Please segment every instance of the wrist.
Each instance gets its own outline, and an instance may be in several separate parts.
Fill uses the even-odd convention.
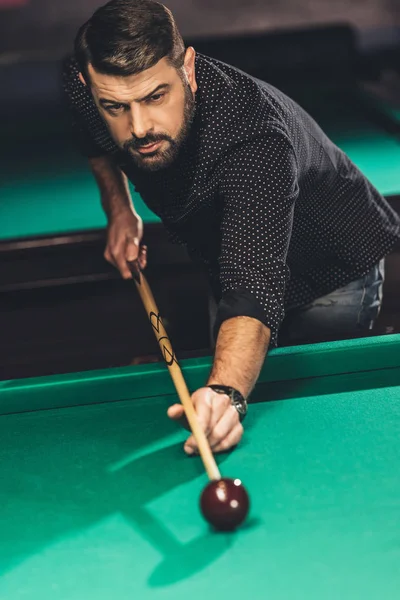
[[[127,215],[132,218],[139,222],[141,220],[140,216],[136,212],[132,204],[128,199],[124,200],[122,199],[110,201],[106,200],[102,201],[106,213],[109,221],[115,220],[121,217],[125,219]]]
[[[247,413],[248,409],[248,404],[246,399],[241,393],[241,392],[233,387],[214,383],[212,383],[205,386],[210,388],[217,393],[227,395],[230,399],[232,405],[238,411],[240,421],[243,421]]]

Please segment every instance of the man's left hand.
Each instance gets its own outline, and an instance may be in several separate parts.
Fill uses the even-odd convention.
[[[243,434],[243,427],[240,422],[238,413],[227,395],[217,393],[207,387],[198,389],[192,396],[192,400],[199,422],[207,437],[211,448],[214,453],[227,451],[239,443]],[[189,428],[185,415],[184,407],[180,404],[174,404],[168,410],[168,416],[172,419],[181,422],[184,427]],[[186,441],[184,447],[185,452],[190,455],[198,453],[198,449],[196,441],[192,434]]]

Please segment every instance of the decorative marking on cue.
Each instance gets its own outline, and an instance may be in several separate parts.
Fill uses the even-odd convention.
[[[164,359],[168,366],[171,366],[174,362],[178,364],[176,357],[172,349],[172,345],[167,334],[160,315],[150,311],[149,318],[150,322],[153,328],[157,334],[163,334],[159,337],[157,336],[158,341],[160,345]],[[162,341],[167,340],[167,344]]]
[[[162,346],[162,351],[164,359],[168,366],[171,366],[174,362],[178,364],[176,357],[171,348],[171,345],[169,338],[167,336],[163,336],[158,339],[159,343],[163,340],[167,340],[170,346],[170,348],[168,348],[168,346],[163,343]]]
[[[160,334],[160,326],[165,330],[160,314],[157,314],[153,312],[150,312],[149,316],[150,322],[152,326],[158,334],[159,332]],[[153,321],[153,317],[155,317],[155,324]]]

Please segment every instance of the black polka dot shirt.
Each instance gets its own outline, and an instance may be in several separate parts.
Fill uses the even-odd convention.
[[[151,173],[140,171],[125,153],[116,147],[86,87],[80,83],[74,59],[67,60],[63,72],[64,86],[81,150],[87,157],[109,155],[119,164],[149,208],[161,218],[173,242],[185,245],[193,260],[202,263],[207,271],[218,306],[216,332],[223,321],[236,316],[250,316],[262,322],[271,329],[271,346],[276,345],[279,328],[287,309],[303,305],[360,277],[389,252],[400,237],[400,220],[385,200],[342,151],[330,141],[316,123],[294,102],[275,88],[223,63],[202,55],[196,55],[197,92],[194,120],[187,140],[174,164],[167,169]]]

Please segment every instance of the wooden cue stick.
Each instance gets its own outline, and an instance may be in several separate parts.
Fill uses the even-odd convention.
[[[212,480],[219,480],[221,476],[209,444],[204,432],[199,424],[192,400],[181,370],[173,351],[172,346],[167,333],[164,327],[155,301],[147,281],[143,274],[134,267],[130,264],[136,286],[143,303],[164,358],[181,402],[185,410],[185,414],[194,437],[197,443],[200,455],[209,478]]]

